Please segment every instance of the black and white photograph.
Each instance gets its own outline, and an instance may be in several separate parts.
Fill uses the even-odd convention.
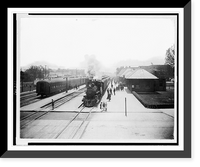
[[[11,55],[8,60],[12,62],[12,66],[9,70],[12,75],[11,79],[14,89],[7,92],[14,92],[13,101],[10,106],[14,110],[7,115],[13,118],[13,125],[8,127],[10,140],[7,142],[21,150],[60,150],[65,151],[84,150],[110,150],[143,151],[147,150],[166,151],[177,151],[184,150],[184,102],[183,93],[184,69],[183,23],[184,16],[182,10],[176,8],[159,10],[153,9],[116,9],[112,8],[92,9],[80,8],[76,9],[42,8],[28,8],[20,9],[10,9],[9,21],[11,43]],[[17,149],[11,146],[13,150]]]
[[[18,14],[18,41],[20,73],[20,139],[57,139],[83,141],[87,140],[102,142],[107,141],[128,142],[152,140],[167,140],[170,142],[176,138],[175,121],[174,116],[176,111],[174,107],[175,95],[175,71],[177,55],[177,16],[169,15],[106,15],[61,15],[57,16],[53,15],[22,15]]]

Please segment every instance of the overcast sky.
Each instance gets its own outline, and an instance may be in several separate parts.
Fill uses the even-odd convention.
[[[33,17],[21,18],[19,24],[19,40],[20,66],[25,66],[36,61],[45,61],[58,66],[62,66],[66,68],[79,68],[82,63],[84,62],[86,57],[95,57],[103,66],[108,68],[120,64],[119,62],[132,62],[135,60],[138,62],[142,62],[151,59],[159,60],[160,64],[164,63],[165,51],[174,44],[176,43],[176,18],[172,16],[56,16],[58,17],[50,16],[46,16],[44,17],[39,16]],[[157,64],[159,62],[151,62]]]

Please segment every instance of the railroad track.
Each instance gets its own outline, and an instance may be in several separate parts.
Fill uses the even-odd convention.
[[[59,130],[55,133],[54,129],[53,127],[52,132],[49,131],[48,133],[52,133],[53,136],[50,138],[55,139],[81,139],[89,123],[88,119],[90,115],[92,112],[93,108],[89,108],[83,107],[78,109],[80,110],[78,111],[74,111],[66,112],[63,114],[70,114],[69,117],[66,115],[66,122],[65,126],[60,126],[63,128],[59,128]],[[23,123],[24,123],[23,126],[22,125],[21,126],[21,130],[23,130],[23,127],[24,126],[26,126],[26,128],[29,128],[25,131],[27,132],[28,129],[32,127],[28,126],[27,125],[36,120],[44,116],[47,116],[47,114],[51,114],[53,112],[43,111],[45,112],[41,112],[36,115],[34,114],[32,114],[31,119],[33,120],[29,121],[26,118]],[[71,116],[70,116],[72,112],[74,113],[72,118]],[[44,121],[41,118],[40,122]],[[51,124],[49,124],[49,127],[51,127]],[[56,111],[54,112],[58,112],[60,111]],[[44,118],[45,120],[45,117]]]
[[[21,118],[20,123],[20,127],[23,128],[25,127],[32,122],[40,118],[48,113],[48,112],[53,111],[53,109],[57,108],[62,105],[74,98],[83,93],[85,89],[81,89],[81,91],[74,92],[58,99],[54,101],[54,108],[52,108],[52,102],[46,104],[38,109],[36,110],[38,111],[32,111],[34,112]]]
[[[21,98],[20,100],[20,107],[22,107],[36,102],[42,100],[39,96],[37,96],[28,98],[22,100]]]
[[[20,94],[20,107],[22,107],[30,104],[38,101],[42,99],[39,99],[39,95],[38,97],[37,94],[34,90],[34,92],[29,92],[25,94]]]
[[[37,91],[32,91],[30,92],[22,93],[20,94],[20,98],[27,97],[38,94],[35,92]]]
[[[90,108],[89,109],[87,112],[84,112],[84,117],[82,116],[81,120],[79,117],[81,113],[82,115],[83,113],[82,111],[87,107],[81,107],[79,111],[68,123],[55,137],[55,139],[63,138],[62,136],[64,132],[65,131],[69,130],[68,132],[69,134],[67,134],[68,138],[66,139],[80,139],[84,133],[86,128],[87,128],[87,126],[89,122],[86,122],[90,115],[94,107]],[[79,124],[74,130],[73,123],[76,121],[80,122],[79,123]],[[73,128],[73,131],[71,132],[69,132],[71,130],[68,129]]]

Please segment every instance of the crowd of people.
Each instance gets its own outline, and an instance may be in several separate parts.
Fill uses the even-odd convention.
[[[111,84],[107,89],[107,98],[106,98],[108,101],[109,103],[111,100],[112,95],[116,96],[114,95],[116,95],[116,91],[120,90],[123,91],[124,90],[124,86],[121,84],[116,83],[118,82],[112,81]],[[102,101],[100,104],[100,109],[102,109],[102,111],[107,111],[107,101]]]

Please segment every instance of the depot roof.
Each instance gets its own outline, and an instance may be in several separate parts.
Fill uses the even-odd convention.
[[[122,69],[121,70],[118,74],[119,77],[123,75],[122,74],[128,69],[124,68]]]
[[[139,69],[132,70],[132,72],[127,74],[125,77],[127,79],[158,79],[156,76],[143,69],[139,68]]]
[[[133,72],[133,70],[129,68],[130,69],[126,69],[121,75],[121,77],[124,77],[128,74]]]

